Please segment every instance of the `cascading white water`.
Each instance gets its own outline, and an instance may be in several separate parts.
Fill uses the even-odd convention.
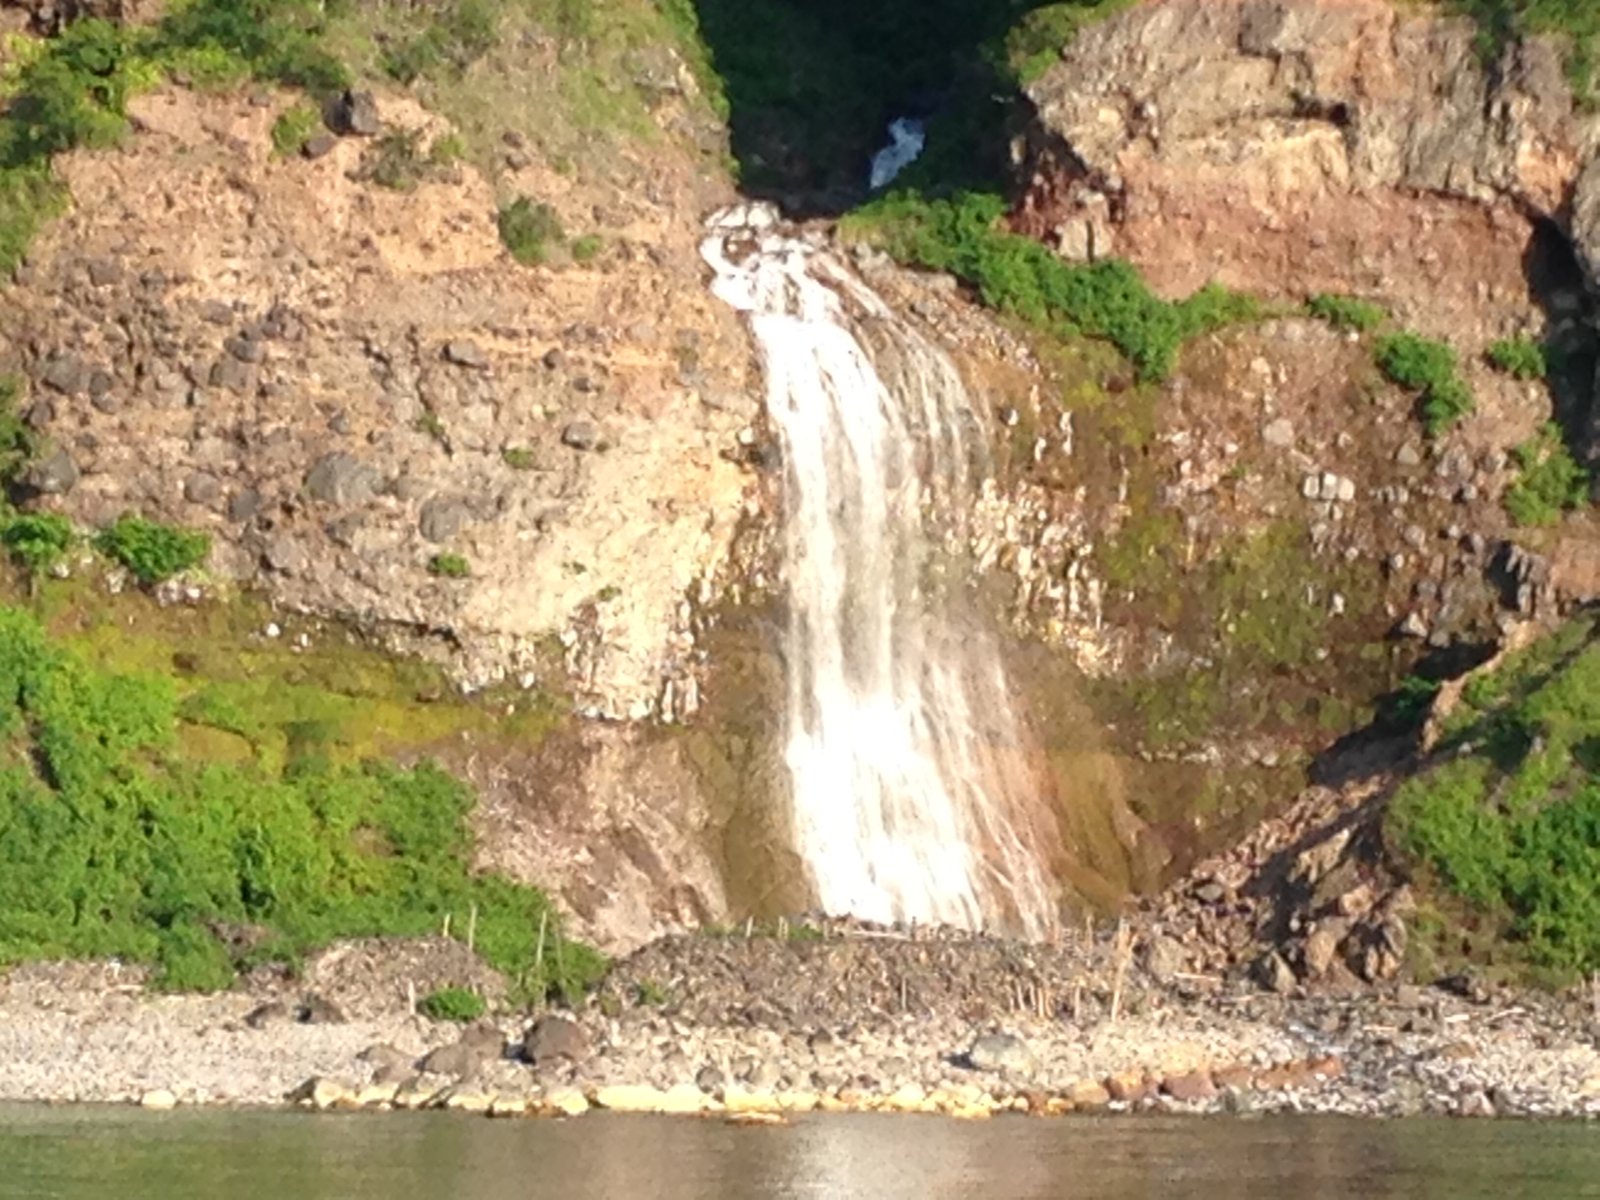
[[[924,122],[916,118],[897,118],[888,127],[890,142],[873,156],[869,172],[869,188],[875,191],[885,187],[897,177],[901,171],[920,156],[925,146],[926,134]]]
[[[772,210],[754,205],[715,216],[702,253],[715,271],[714,294],[747,315],[765,365],[768,410],[781,439],[786,469],[785,576],[789,596],[787,746],[796,840],[825,911],[879,921],[941,922],[971,928],[1000,926],[1036,936],[1053,924],[1053,909],[1034,830],[1036,799],[996,646],[974,623],[960,619],[957,585],[941,586],[942,567],[961,551],[965,517],[984,457],[981,422],[949,357],[907,325],[840,261],[814,245],[782,233]]]

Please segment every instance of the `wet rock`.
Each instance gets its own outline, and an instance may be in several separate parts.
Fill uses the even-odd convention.
[[[696,1074],[695,1083],[704,1093],[713,1094],[722,1089],[725,1083],[725,1079],[721,1070],[713,1065],[707,1065]]]
[[[70,492],[80,479],[80,471],[73,459],[63,448],[56,447],[29,464],[18,480],[25,489],[44,495],[61,495]]]
[[[1036,1057],[1023,1039],[1014,1035],[1003,1033],[988,1033],[975,1038],[965,1055],[966,1062],[972,1069],[999,1072],[1007,1071],[1024,1074],[1035,1071],[1038,1065]]]
[[[563,1060],[572,1064],[581,1063],[589,1057],[592,1049],[588,1034],[578,1023],[568,1018],[553,1014],[540,1017],[524,1036],[521,1046],[521,1058],[536,1066],[547,1066]]]
[[[315,463],[305,477],[305,492],[311,499],[331,504],[348,504],[366,501],[376,495],[380,481],[375,471],[350,454],[340,452],[325,455]]]
[[[475,369],[485,369],[490,364],[487,356],[475,342],[469,339],[459,339],[447,342],[443,349],[443,356],[446,361],[454,365]]]
[[[456,537],[471,519],[470,509],[459,499],[444,497],[436,497],[424,503],[419,513],[418,528],[423,538],[434,543],[445,543]]]
[[[368,90],[347,90],[329,104],[324,114],[325,120],[330,129],[341,135],[371,137],[382,133],[383,125],[374,95]]]

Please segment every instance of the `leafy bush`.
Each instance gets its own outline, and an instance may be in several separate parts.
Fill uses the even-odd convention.
[[[0,544],[6,548],[13,559],[34,571],[46,569],[61,559],[71,545],[72,529],[70,522],[62,515],[47,513],[27,513],[8,516],[0,515]]]
[[[1506,492],[1505,505],[1514,520],[1522,525],[1541,526],[1556,523],[1563,511],[1583,505],[1589,497],[1589,475],[1574,459],[1563,441],[1560,428],[1552,423],[1545,426],[1536,437],[1516,448],[1513,453],[1521,475]]]
[[[1449,7],[1473,18],[1479,25],[1479,52],[1486,59],[1497,58],[1514,39],[1531,34],[1555,34],[1567,37],[1567,73],[1575,94],[1581,102],[1593,104],[1596,66],[1600,58],[1600,11],[1591,0],[1445,0]]]
[[[439,577],[455,579],[465,578],[470,575],[470,565],[467,559],[460,554],[447,552],[433,555],[427,565],[429,573]]]
[[[1376,347],[1375,360],[1381,371],[1394,383],[1418,394],[1422,417],[1429,433],[1436,436],[1474,409],[1474,401],[1470,390],[1458,374],[1458,361],[1454,350],[1447,344],[1409,332],[1401,332],[1383,337]]]
[[[1570,973],[1600,968],[1600,780],[1594,775],[1600,743],[1600,645],[1593,618],[1587,618],[1514,656],[1493,675],[1476,679],[1463,693],[1464,710],[1453,716],[1446,750],[1433,767],[1401,786],[1389,811],[1389,827],[1398,847],[1426,866],[1441,885],[1522,948],[1533,963]]]
[[[125,515],[101,531],[94,540],[95,549],[129,569],[140,582],[148,585],[162,581],[202,563],[210,552],[211,540],[208,534],[175,528],[131,515]]]
[[[985,304],[1059,333],[1081,333],[1110,340],[1135,366],[1143,379],[1160,380],[1170,374],[1183,341],[1202,333],[1259,316],[1259,305],[1252,299],[1212,285],[1179,304],[1157,298],[1128,263],[1110,260],[1079,266],[1066,263],[1038,242],[996,227],[1006,208],[1002,197],[987,193],[962,193],[950,200],[931,200],[902,191],[866,207],[845,223],[846,230],[877,241],[900,262],[951,273],[974,285]]]
[[[1068,0],[1070,2],[1047,4],[1028,13],[1013,27],[1006,39],[1006,52],[1012,70],[1019,81],[1025,84],[1034,81],[1059,59],[1061,50],[1069,44],[1086,24],[1103,19],[1130,5],[1134,0]]]
[[[469,989],[451,986],[441,989],[429,994],[418,1003],[418,1007],[423,1014],[434,1020],[467,1023],[483,1015],[486,1006],[482,997]]]
[[[163,987],[226,986],[239,963],[298,954],[342,937],[435,934],[446,916],[478,911],[476,949],[527,997],[584,987],[604,964],[592,950],[563,938],[558,917],[539,892],[497,876],[471,873],[470,792],[429,763],[404,770],[378,763],[333,766],[316,754],[293,756],[277,766],[265,758],[211,763],[180,752],[176,690],[168,677],[113,675],[61,650],[26,612],[0,606],[0,964],[37,958],[118,956],[157,965]]]
[[[604,240],[600,235],[591,233],[577,238],[572,241],[570,249],[574,261],[580,264],[588,264],[598,257],[604,246]]]
[[[565,237],[559,218],[552,207],[545,203],[536,203],[526,196],[519,196],[498,211],[498,227],[501,239],[515,260],[522,265],[538,265],[547,262],[552,245],[560,243]]]
[[[1486,355],[1488,362],[1499,371],[1522,380],[1541,379],[1547,374],[1547,363],[1544,350],[1537,342],[1525,337],[1516,337],[1497,341],[1488,348]]]
[[[0,489],[14,480],[36,450],[36,437],[18,410],[24,393],[22,380],[14,376],[0,376]]]
[[[1306,303],[1307,312],[1312,316],[1325,321],[1339,328],[1368,332],[1378,327],[1388,316],[1387,311],[1378,304],[1352,297],[1319,293]]]
[[[298,155],[322,124],[321,114],[311,105],[304,103],[297,103],[280,114],[274,122],[271,133],[275,153],[284,157]]]

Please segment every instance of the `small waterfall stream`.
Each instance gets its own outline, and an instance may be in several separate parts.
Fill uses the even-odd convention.
[[[1053,907],[1032,822],[1037,802],[997,648],[979,623],[963,619],[958,582],[967,514],[986,461],[983,425],[950,358],[904,322],[844,264],[825,250],[782,232],[772,209],[751,205],[714,216],[702,253],[715,271],[714,293],[747,316],[764,361],[769,414],[782,443],[785,466],[784,573],[789,600],[786,762],[791,773],[794,834],[824,910],[879,921],[913,920],[1041,934],[1053,923]]]

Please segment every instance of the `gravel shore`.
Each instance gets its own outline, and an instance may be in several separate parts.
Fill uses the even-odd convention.
[[[670,938],[619,964],[604,987],[577,1011],[493,1017],[466,1028],[410,1013],[417,987],[471,967],[454,943],[363,943],[339,947],[309,964],[300,979],[258,974],[234,992],[208,996],[152,995],[135,972],[107,964],[32,965],[0,976],[0,1100],[345,1107],[451,1107],[475,1112],[576,1114],[591,1107],[748,1115],[824,1109],[884,1109],[981,1117],[1001,1112],[1160,1109],[1197,1112],[1301,1111],[1376,1116],[1415,1114],[1600,1116],[1600,1021],[1579,997],[1508,996],[1459,983],[1425,989],[1400,985],[1340,996],[1277,996],[1248,985],[1192,978],[1163,982],[1126,963],[1109,978],[1094,945],[1055,949],[958,936],[875,938],[844,935],[807,940],[772,938]]]

